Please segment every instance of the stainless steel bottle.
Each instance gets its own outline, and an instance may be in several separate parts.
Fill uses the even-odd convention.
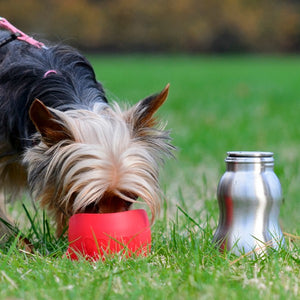
[[[258,253],[265,252],[268,247],[278,248],[280,244],[284,243],[284,239],[278,221],[279,212],[282,201],[282,194],[280,182],[273,170],[274,162],[273,153],[269,152],[229,152],[225,161],[227,166],[226,171],[220,180],[217,193],[220,212],[219,219],[219,223],[213,241],[222,249],[226,248],[234,253],[238,255],[249,252],[254,250]]]

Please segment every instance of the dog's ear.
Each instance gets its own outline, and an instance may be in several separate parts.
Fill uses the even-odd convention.
[[[40,133],[45,144],[50,147],[60,141],[64,139],[70,139],[70,134],[62,124],[59,120],[59,118],[52,113],[50,111],[39,99],[35,99],[31,105],[29,111],[29,116],[36,128]]]
[[[153,127],[156,123],[154,115],[159,108],[165,101],[167,98],[169,90],[169,83],[160,93],[152,95],[140,101],[134,106],[125,113],[125,119],[130,123],[134,122],[134,129],[149,127]]]

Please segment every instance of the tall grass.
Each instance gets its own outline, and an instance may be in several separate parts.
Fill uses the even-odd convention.
[[[94,56],[91,60],[96,69],[97,77],[104,84],[110,100],[127,101],[132,104],[144,97],[163,88],[166,83],[171,82],[170,98],[158,114],[162,118],[168,120],[168,128],[172,129],[173,142],[178,148],[176,160],[168,162],[161,175],[161,181],[165,196],[162,213],[152,229],[152,252],[148,257],[123,260],[118,256],[104,262],[91,263],[84,261],[72,262],[62,257],[67,247],[66,239],[55,239],[51,222],[42,211],[37,211],[28,203],[15,209],[22,235],[29,237],[35,248],[35,254],[20,250],[19,239],[14,239],[0,251],[0,299],[16,298],[25,299],[121,299],[220,299],[297,299],[299,295],[299,238],[300,232],[299,217],[300,155],[299,151],[300,131],[298,124],[300,105],[300,88],[298,72],[300,65],[300,57],[226,57],[156,56]],[[280,220],[288,244],[277,251],[271,251],[269,255],[252,259],[248,256],[237,257],[229,252],[220,253],[211,242],[218,218],[218,208],[216,198],[216,189],[218,181],[225,169],[224,158],[229,150],[250,150],[273,151],[275,155],[275,170],[282,184],[285,201],[281,208]]]

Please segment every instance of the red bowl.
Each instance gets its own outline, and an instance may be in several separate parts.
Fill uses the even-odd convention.
[[[72,260],[78,260],[79,257],[83,257],[96,260],[100,258],[104,260],[107,255],[111,255],[115,253],[119,253],[123,254],[127,257],[134,255],[141,256],[145,256],[151,251],[151,231],[147,214],[145,210],[140,209],[117,213],[96,214],[82,213],[73,215],[69,221],[69,231],[68,233],[69,247],[65,255]]]

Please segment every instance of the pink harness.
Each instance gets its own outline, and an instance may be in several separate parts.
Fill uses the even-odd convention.
[[[44,44],[41,42],[37,41],[31,37],[21,31],[15,27],[4,18],[2,17],[0,17],[0,28],[2,28],[9,31],[14,34],[18,40],[21,40],[26,42],[38,48],[46,48]]]

